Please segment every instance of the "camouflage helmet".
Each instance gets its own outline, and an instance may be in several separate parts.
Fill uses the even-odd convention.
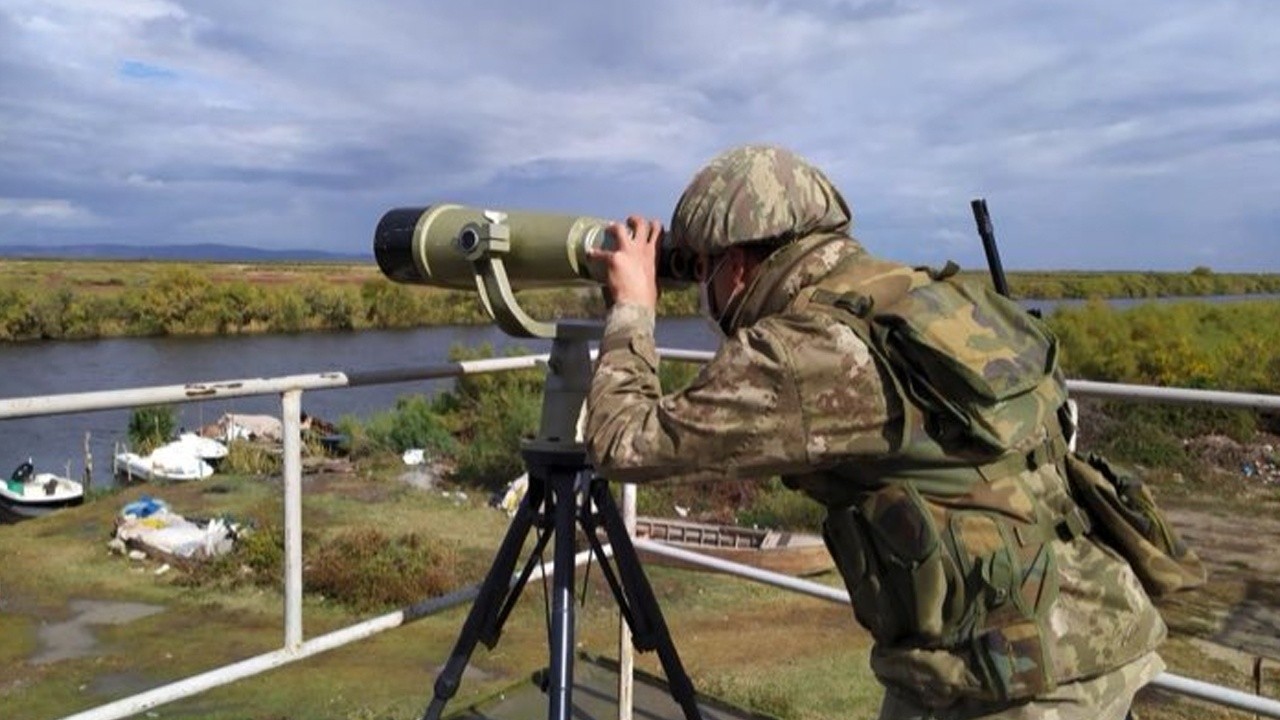
[[[730,149],[713,159],[697,173],[678,201],[670,227],[674,241],[695,251],[715,255],[723,253],[730,245],[764,241],[790,241],[817,232],[847,232],[852,222],[852,214],[845,200],[821,171],[789,150],[775,146],[748,145]]]

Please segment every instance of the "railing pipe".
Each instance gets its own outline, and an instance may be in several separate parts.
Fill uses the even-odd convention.
[[[517,357],[486,359],[436,364],[420,367],[373,371],[335,371],[270,378],[236,379],[188,384],[0,399],[0,420],[6,419],[64,414],[140,406],[196,402],[208,400],[277,394],[291,389],[304,390],[318,390],[448,378],[472,374],[536,368],[548,362],[549,354],[535,354]]]
[[[1280,396],[1237,392],[1147,386],[1131,384],[1111,383],[1083,380],[1067,380],[1067,386],[1070,393],[1080,396],[1135,401],[1149,401],[1179,404],[1212,405],[1255,410],[1275,411],[1280,410]]]
[[[63,414],[149,405],[183,403],[228,398],[277,394],[290,389],[308,390],[344,387],[350,384],[345,374],[340,372],[327,372],[315,374],[288,376],[269,379],[255,378],[176,385],[50,395],[0,400],[0,419]]]

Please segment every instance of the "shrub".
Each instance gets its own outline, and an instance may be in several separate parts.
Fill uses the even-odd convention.
[[[175,412],[171,406],[148,406],[133,409],[131,413],[127,431],[130,443],[135,452],[145,455],[166,442],[173,436],[175,427]]]
[[[431,407],[442,416],[443,424],[457,440],[455,479],[493,490],[500,488],[525,470],[520,451],[520,440],[536,433],[540,416],[543,374],[534,370],[468,375],[457,379],[453,390],[438,395]],[[457,361],[492,357],[492,347],[487,344],[475,349],[452,348],[451,359]],[[521,348],[511,348],[507,355],[520,355],[528,352]]]
[[[414,533],[391,537],[376,529],[363,528],[345,532],[319,545],[310,555],[304,569],[304,585],[308,591],[319,593],[358,611],[370,611],[405,605],[423,598],[441,595],[457,586],[458,551],[455,545]]]
[[[457,444],[450,434],[438,412],[426,397],[419,394],[398,397],[394,410],[376,414],[367,423],[362,434],[373,447],[399,453],[411,448],[421,448],[436,454],[450,454],[456,450]]]
[[[763,485],[751,504],[738,512],[738,524],[796,531],[820,531],[825,517],[825,510],[823,506],[799,492],[786,488],[779,479],[773,478]]]
[[[282,456],[277,450],[257,443],[238,439],[229,442],[227,455],[223,460],[219,468],[221,472],[233,474],[256,476],[278,475],[282,468]]]

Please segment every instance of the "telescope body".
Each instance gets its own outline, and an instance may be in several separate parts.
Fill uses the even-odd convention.
[[[603,268],[587,259],[588,248],[612,249],[615,240],[605,231],[609,221],[593,217],[517,211],[493,211],[453,204],[440,204],[422,208],[397,208],[386,213],[377,227],[374,245],[376,259],[383,273],[394,281],[457,289],[476,289],[475,262],[489,253],[500,255],[512,290],[604,282]]]
[[[606,282],[604,266],[587,258],[588,249],[614,249],[616,240],[606,229],[611,222],[597,217],[539,212],[494,210],[455,204],[438,204],[429,206],[397,208],[386,212],[376,227],[374,242],[375,257],[383,274],[393,281],[462,290],[477,289],[478,266],[495,259],[500,260],[510,290],[591,284],[602,285]],[[659,249],[657,276],[665,286],[677,286],[693,282],[696,258],[688,249],[674,248],[665,235]]]

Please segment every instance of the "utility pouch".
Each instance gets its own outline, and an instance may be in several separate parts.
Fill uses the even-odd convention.
[[[859,622],[871,631],[887,664],[911,662],[916,691],[951,696],[966,696],[1004,702],[1033,697],[1055,687],[1056,660],[1040,623],[1057,595],[1057,574],[1050,540],[1057,537],[1054,520],[1038,513],[1016,474],[976,485],[963,495],[941,498],[922,493],[910,483],[890,485],[865,495],[853,506],[829,508],[823,536],[845,581]]]
[[[904,631],[903,623],[899,618],[893,603],[887,600],[879,562],[872,551],[864,521],[855,507],[829,508],[823,527],[823,538],[849,593],[856,618],[876,638],[900,636]]]
[[[1101,539],[1126,559],[1148,593],[1155,598],[1178,591],[1202,586],[1207,581],[1207,572],[1198,556],[1186,545],[1157,504],[1148,487],[1129,469],[1095,454],[1084,457],[1072,452],[1066,457],[1067,476],[1077,501],[1089,513],[1094,530]]]
[[[993,700],[1004,701],[1031,698],[1053,690],[1058,686],[1053,677],[1054,662],[1049,646],[1045,643],[1043,630],[1034,618],[1026,618],[1019,621],[990,629],[973,637],[973,650],[976,664],[983,677],[983,684],[992,694]]]

